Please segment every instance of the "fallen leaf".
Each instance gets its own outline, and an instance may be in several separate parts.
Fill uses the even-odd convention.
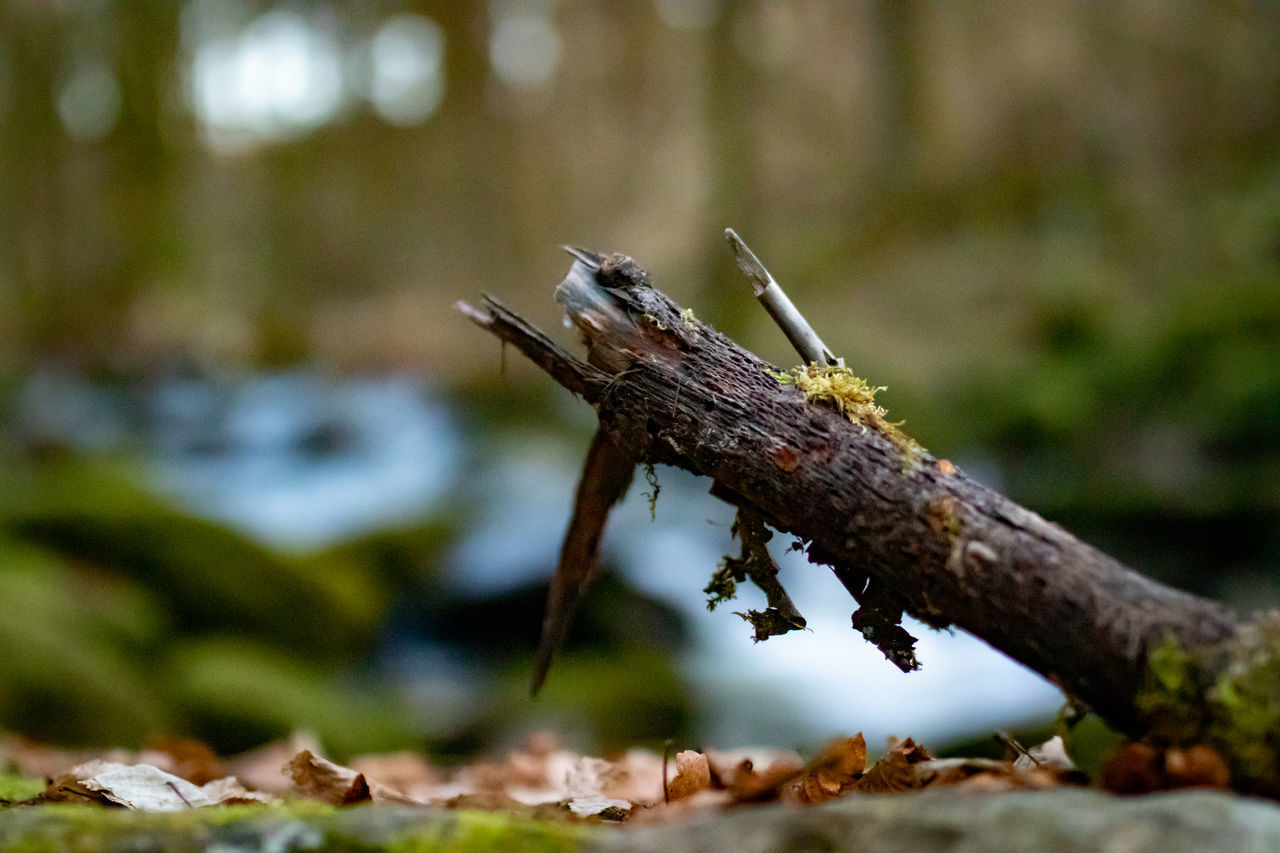
[[[887,753],[867,771],[857,785],[857,790],[867,793],[890,792],[898,792],[921,786],[913,766],[932,758],[927,751],[909,738],[902,740],[889,736]]]
[[[157,761],[145,761],[160,767],[197,785],[201,785],[228,775],[226,767],[213,750],[206,743],[194,739],[169,736],[155,736],[150,739],[143,754],[157,753],[166,758],[164,764]]]
[[[264,795],[253,795],[232,779],[215,780],[202,787],[148,764],[130,765],[94,760],[79,766],[50,780],[42,799],[49,802],[95,802],[102,805],[157,812],[179,811],[221,804],[228,801],[269,801]]]
[[[791,787],[798,802],[810,804],[824,802],[838,797],[852,789],[862,775],[866,765],[866,746],[864,737],[860,733],[852,737],[831,741],[807,766]]]
[[[314,755],[306,749],[292,758],[285,767],[297,791],[304,796],[334,805],[347,805],[355,802],[380,801],[421,805],[421,802],[381,783],[369,783],[361,773]]]
[[[1182,748],[1174,747],[1163,751],[1147,743],[1128,743],[1121,747],[1104,765],[1102,776],[1103,787],[1116,793],[1133,794],[1187,787],[1230,788],[1230,774],[1224,760],[1212,747],[1201,744]]]
[[[676,755],[676,774],[667,787],[667,801],[676,801],[686,798],[697,792],[711,787],[711,774],[707,756],[693,750],[685,750]]]
[[[442,773],[432,767],[427,758],[417,753],[404,751],[400,752],[356,757],[349,762],[350,768],[368,779],[374,779],[415,799],[426,801],[431,798],[430,794],[443,782]]]
[[[803,764],[787,762],[773,762],[763,771],[756,771],[752,760],[744,759],[727,776],[725,787],[734,802],[740,803],[761,802],[780,798],[785,786],[797,778],[804,770]],[[725,779],[726,773],[716,771],[718,778]]]
[[[604,780],[611,768],[610,762],[603,759],[583,756],[578,760],[570,771],[566,780],[567,797],[567,806],[573,814],[583,817],[611,812],[616,813],[610,817],[617,820],[616,814],[620,812],[624,814],[630,810],[633,804],[627,800],[607,797],[604,793]]]
[[[662,800],[662,775],[663,765],[661,756],[649,750],[632,749],[613,762],[604,779],[604,792],[607,796],[628,800],[634,803],[656,803]]]
[[[1230,788],[1230,771],[1219,753],[1211,747],[1202,743],[1185,748],[1172,748],[1166,751],[1164,758],[1164,766],[1167,783],[1169,788],[1194,787],[1207,787],[1225,790]]]
[[[1028,770],[1038,767],[1054,770],[1065,771],[1073,771],[1077,768],[1066,752],[1064,742],[1061,736],[1056,735],[1041,744],[1030,748],[1025,755],[1019,755],[1014,761],[1014,768],[1021,770]]]
[[[271,742],[228,759],[225,764],[228,774],[235,776],[249,789],[277,793],[284,793],[292,789],[292,783],[287,774],[287,766],[293,757],[304,751],[319,755],[322,751],[315,736],[308,732],[295,732],[287,739]]]

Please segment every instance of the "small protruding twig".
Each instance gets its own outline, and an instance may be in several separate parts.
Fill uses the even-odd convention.
[[[185,805],[188,809],[192,809],[196,808],[192,804],[182,793],[179,789],[172,781],[166,780],[166,784]]]
[[[1011,735],[1007,732],[1003,730],[993,732],[993,739],[1010,749],[1019,757],[1027,759],[1032,765],[1037,767],[1042,766],[1042,762],[1035,757],[1032,753]]]
[[[669,738],[664,743],[662,759],[663,804],[669,804],[670,800],[668,773],[668,765],[670,753],[674,743],[674,739]]]
[[[725,236],[740,268],[750,280],[755,295],[778,325],[806,363],[812,363],[835,366],[843,364],[822,341],[758,258],[732,228],[725,228]]]
[[[622,497],[632,479],[637,461],[614,443],[602,426],[596,433],[587,454],[577,491],[572,515],[557,568],[550,585],[540,641],[535,655],[530,694],[536,696],[546,677],[553,655],[566,640],[578,604],[595,574],[600,539],[609,511]]]

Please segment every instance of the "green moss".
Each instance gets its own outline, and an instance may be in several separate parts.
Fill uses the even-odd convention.
[[[15,802],[32,798],[44,791],[46,786],[42,780],[30,779],[17,776],[0,775],[0,804]]]
[[[0,810],[0,849],[30,853],[50,851],[110,851],[130,849],[161,849],[169,851],[291,849],[318,849],[348,851],[395,851],[399,853],[435,853],[439,851],[573,851],[603,831],[588,824],[487,812],[373,805],[339,809],[309,801],[294,801],[286,804],[216,807],[166,814],[80,806],[51,806]]]
[[[1149,733],[1155,740],[1173,743],[1190,743],[1198,740],[1205,724],[1201,679],[1201,662],[1183,647],[1171,633],[1152,646],[1148,653],[1145,680],[1135,696],[1135,706],[1145,721]]]
[[[1219,644],[1193,653],[1182,648],[1171,635],[1153,647],[1148,655],[1146,677],[1135,702],[1154,741],[1178,744],[1206,742],[1216,747],[1230,765],[1237,786],[1273,794],[1280,792],[1280,617],[1273,612],[1239,628],[1233,636]]]
[[[887,421],[887,410],[876,402],[876,393],[886,390],[886,386],[873,386],[846,367],[808,364],[787,372],[771,373],[780,383],[794,385],[804,396],[807,401],[820,403],[830,406],[864,429],[871,428],[888,439],[903,453],[903,471],[908,471],[924,452],[918,443],[900,430],[901,423]]]
[[[745,571],[741,564],[742,561],[735,558],[726,557],[721,565],[713,575],[703,592],[708,595],[707,606],[708,610],[713,612],[718,605],[734,599],[736,595],[736,584],[745,580]]]
[[[341,758],[355,753],[391,750],[415,742],[415,721],[407,706],[384,686],[373,683],[345,683],[319,661],[302,661],[284,651],[253,640],[228,637],[210,637],[178,643],[169,657],[166,681],[173,700],[189,722],[217,742],[241,749],[281,737],[301,728],[314,732],[330,753]]]
[[[394,853],[437,853],[441,851],[480,851],[517,850],[535,853],[558,853],[576,850],[595,833],[583,826],[562,822],[532,820],[483,811],[458,811],[450,822],[438,822],[427,828],[414,830],[385,842],[385,849]]]

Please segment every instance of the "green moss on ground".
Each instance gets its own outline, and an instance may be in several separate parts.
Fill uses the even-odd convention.
[[[541,820],[489,812],[381,805],[370,805],[338,809],[305,800],[277,806],[227,806],[164,814],[70,805],[0,808],[0,849],[22,853],[50,853],[71,850],[93,853],[137,849],[161,849],[178,853],[216,849],[228,851],[307,849],[420,853],[510,850],[556,852],[577,850],[583,843],[604,830],[580,822]]]

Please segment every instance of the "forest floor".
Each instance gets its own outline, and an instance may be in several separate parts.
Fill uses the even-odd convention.
[[[1140,745],[1122,747],[1093,782],[1073,767],[1058,737],[1027,750],[1010,740],[1011,759],[935,758],[914,741],[891,739],[882,756],[870,762],[862,735],[834,740],[807,760],[792,751],[721,752],[688,750],[666,755],[635,749],[607,760],[562,749],[552,735],[541,733],[500,758],[441,768],[422,754],[408,752],[355,758],[341,766],[321,756],[316,743],[303,734],[225,760],[197,740],[162,739],[142,751],[65,751],[13,736],[0,736],[0,756],[13,775],[0,778],[0,848],[32,850],[217,849],[377,849],[392,846],[411,850],[526,847],[546,849],[661,849],[670,844],[737,844],[742,850],[832,834],[837,842],[931,848],[965,837],[1017,847],[1044,843],[1043,837],[1023,838],[1028,824],[1094,845],[1117,826],[1154,844],[1179,827],[1178,843],[1203,843],[1211,827],[1245,833],[1241,838],[1280,840],[1280,809],[1271,803],[1210,791],[1119,797],[1178,788],[1226,788],[1229,782],[1220,759],[1206,748],[1162,752]],[[749,830],[751,841],[729,842],[728,837]],[[922,798],[929,801],[928,817],[919,810]],[[1076,812],[1094,815],[1082,824]]]

